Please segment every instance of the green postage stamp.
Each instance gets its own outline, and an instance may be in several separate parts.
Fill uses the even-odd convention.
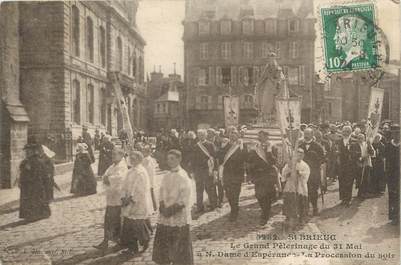
[[[380,57],[378,53],[378,40],[376,30],[375,4],[371,3],[359,3],[357,4],[345,4],[343,5],[335,4],[331,6],[320,7],[320,12],[324,50],[325,68],[328,73],[334,73],[374,69],[379,67]]]

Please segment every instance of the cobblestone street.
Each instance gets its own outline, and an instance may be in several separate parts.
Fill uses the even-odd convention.
[[[98,181],[98,194],[85,197],[73,197],[68,193],[69,189],[68,183],[64,184],[62,192],[56,192],[56,200],[51,204],[52,216],[47,219],[28,224],[18,220],[18,202],[0,206],[0,253],[3,264],[155,264],[151,261],[152,245],[144,254],[133,257],[123,255],[112,245],[105,254],[91,247],[100,242],[103,236],[103,224],[105,201],[102,184]],[[272,257],[273,253],[283,253],[285,249],[253,249],[244,247],[244,243],[265,243],[274,241],[257,239],[258,236],[277,235],[280,240],[286,238],[283,233],[283,224],[284,217],[281,213],[281,201],[276,202],[273,206],[273,216],[265,227],[258,226],[260,210],[254,195],[253,185],[245,184],[242,188],[240,203],[241,207],[239,219],[234,223],[229,222],[227,216],[229,209],[227,202],[221,209],[205,214],[193,221],[192,232],[195,260],[195,264],[258,264],[266,262],[270,264],[289,264],[289,258],[282,258]],[[387,219],[386,197],[371,199],[361,202],[357,201],[348,209],[337,206],[337,188],[335,182],[330,188],[325,200],[325,206],[319,217],[314,218],[298,232],[307,234],[324,232],[328,234],[337,234],[337,241],[325,243],[331,244],[341,242],[348,243],[347,238],[360,238],[359,242],[351,242],[356,245],[362,242],[364,251],[374,251],[378,243],[391,252],[399,247],[397,240],[398,232],[397,228],[388,224]],[[329,262],[325,259],[320,259],[319,264],[356,264],[342,259],[333,259]],[[320,244],[325,241],[309,240],[308,244]],[[371,264],[381,264],[381,260],[373,260]],[[157,178],[157,184],[161,179],[162,175],[159,171]],[[153,215],[152,221],[155,225],[157,216]],[[360,264],[369,264],[365,258]],[[241,247],[235,248],[238,243]]]

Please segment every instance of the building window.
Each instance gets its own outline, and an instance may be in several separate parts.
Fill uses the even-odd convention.
[[[163,113],[167,113],[167,104],[165,103],[162,104],[163,108]]]
[[[253,43],[251,42],[244,42],[243,45],[243,55],[244,57],[249,59],[253,58]]]
[[[295,42],[290,42],[290,51],[289,49],[290,58],[294,59],[298,57],[298,43],[294,41]]]
[[[254,21],[251,19],[246,19],[242,21],[242,33],[247,35],[252,34],[253,34],[254,30]]]
[[[89,84],[87,88],[86,99],[87,117],[87,121],[92,124],[94,123],[94,89],[93,85]]]
[[[134,76],[136,76],[137,66],[137,60],[135,50],[132,57],[132,76],[136,77]]]
[[[299,68],[299,85],[304,86],[305,84],[305,67],[304,65],[300,65]]]
[[[273,19],[269,19],[265,20],[265,33],[270,34],[276,34],[277,25],[277,21]]]
[[[209,73],[208,68],[200,68],[199,71],[198,84],[201,85],[208,85],[209,81]]]
[[[229,42],[223,42],[221,45],[221,54],[223,59],[227,59],[231,58],[231,43]]]
[[[142,84],[142,82],[144,79],[144,73],[143,75],[144,69],[144,64],[142,55],[140,55],[138,59],[139,66],[138,73],[138,79],[139,77],[138,83]]]
[[[73,55],[79,57],[80,55],[80,17],[79,10],[74,4],[72,7],[72,45]]]
[[[106,126],[106,105],[107,107],[106,98],[106,89],[104,88],[103,87],[100,91],[100,96],[101,98],[99,102],[101,103],[100,106],[100,121],[103,126]]]
[[[198,25],[198,29],[199,35],[209,35],[210,33],[210,25],[209,21],[199,21]]]
[[[225,84],[230,84],[231,82],[231,68],[229,67],[223,67],[221,68],[222,78],[222,83]]]
[[[242,84],[243,85],[248,86],[254,83],[255,80],[254,75],[254,71],[253,67],[240,67],[240,80]]]
[[[222,20],[220,23],[220,33],[223,35],[228,35],[230,34],[232,29],[231,30],[232,25],[231,20]]]
[[[209,47],[208,43],[200,43],[200,59],[204,60],[207,59],[208,59],[208,51],[209,53],[208,48],[209,48],[208,45]]]
[[[268,58],[271,52],[274,52],[273,45],[271,43],[267,42],[263,42],[262,45],[262,58]]]
[[[161,108],[159,102],[156,106],[156,113],[160,113]]]
[[[288,31],[291,33],[298,32],[299,30],[299,21],[297,20],[289,20],[288,23]]]
[[[131,55],[130,48],[131,47],[127,46],[127,59],[128,57],[127,64],[127,71],[128,75],[131,75],[131,58],[132,60]]]
[[[123,48],[122,41],[120,37],[117,37],[116,41],[117,53],[116,63],[119,71],[122,71],[123,67]]]
[[[202,109],[208,109],[209,105],[209,97],[207,96],[201,96],[200,101],[201,106],[199,107]]]
[[[288,84],[291,85],[296,85],[300,84],[297,82],[299,81],[298,78],[299,78],[298,67],[287,67]]]
[[[92,63],[94,60],[94,33],[93,22],[91,18],[89,17],[87,17],[87,27],[86,31],[87,31],[86,37],[87,49],[87,54],[88,58]]]
[[[73,122],[77,124],[80,124],[80,84],[78,80],[73,80],[72,95],[72,103],[73,111],[72,109]]]
[[[106,38],[105,29],[101,26],[100,25],[99,32],[100,38],[99,43],[100,55],[100,59],[102,67],[105,67],[106,65]]]
[[[252,108],[254,104],[253,96],[251,95],[244,95],[243,107],[246,108]]]

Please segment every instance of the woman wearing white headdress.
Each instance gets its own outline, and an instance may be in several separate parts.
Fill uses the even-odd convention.
[[[96,188],[97,184],[91,165],[91,159],[88,152],[88,146],[84,143],[78,143],[77,147],[77,151],[73,172],[71,187],[71,193],[82,196],[94,194],[96,193]]]

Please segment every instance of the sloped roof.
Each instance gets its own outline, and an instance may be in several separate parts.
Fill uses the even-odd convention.
[[[179,102],[179,93],[176,91],[168,91],[168,92],[159,97],[156,101],[158,102],[169,101],[175,102]]]
[[[312,13],[313,13],[313,4],[312,0],[187,0],[186,13],[185,21],[196,21],[203,18],[205,19],[218,20],[225,18],[228,19],[237,20],[242,19],[241,14],[242,13],[248,14],[253,13],[253,18],[255,19],[278,18],[280,10],[287,10],[299,17],[305,17]],[[214,13],[213,17],[209,16]],[[243,12],[244,10],[250,12]]]

